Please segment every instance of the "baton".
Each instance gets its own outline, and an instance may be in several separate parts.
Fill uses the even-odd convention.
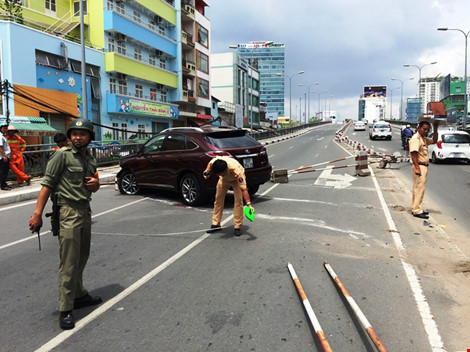
[[[39,251],[41,251],[41,246],[40,231],[40,227],[39,227],[36,232],[37,232],[38,238]]]

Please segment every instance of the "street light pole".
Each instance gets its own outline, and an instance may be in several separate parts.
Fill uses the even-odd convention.
[[[304,71],[300,71],[291,75],[284,74],[285,77],[289,78],[289,120],[289,126],[292,127],[292,79],[295,75],[299,75],[304,73]],[[280,76],[283,74],[281,73],[277,73],[278,76]]]
[[[468,102],[467,81],[467,52],[468,36],[470,32],[469,30],[466,34],[463,30],[459,29],[454,29],[445,27],[443,28],[438,28],[439,31],[445,31],[452,30],[461,32],[464,35],[465,39],[465,59],[464,80],[464,91],[465,89],[464,98],[464,110],[463,127],[466,128],[466,126],[468,118]]]
[[[400,110],[399,117],[400,121],[402,121],[403,103],[403,86],[404,82],[409,80],[413,80],[415,78],[411,78],[403,80],[398,79],[394,78],[391,78],[391,80],[395,80],[400,82],[401,84],[401,93]]]
[[[404,64],[403,67],[414,67],[418,68],[419,72],[418,89],[418,97],[420,101],[420,107],[419,116],[422,116],[423,107],[423,103],[421,99],[421,72],[422,68],[428,65],[432,65],[438,63],[436,62],[432,62],[428,64],[424,64],[420,66],[411,64]]]
[[[315,82],[314,84],[309,86],[307,91],[308,99],[308,119],[310,116],[310,89],[312,86],[320,84],[318,83],[320,82]],[[313,91],[312,93],[314,93]]]

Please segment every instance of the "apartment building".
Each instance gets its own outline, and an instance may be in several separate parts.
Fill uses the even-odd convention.
[[[210,22],[203,13],[208,2],[201,0],[83,0],[86,68],[86,94],[82,93],[79,1],[66,0],[24,0],[21,9],[22,18],[15,21],[6,14],[0,17],[0,72],[2,80],[6,79],[14,85],[25,86],[31,97],[45,99],[48,105],[61,107],[59,111],[36,104],[26,103],[16,96],[11,112],[20,116],[44,117],[51,126],[63,131],[71,118],[85,116],[97,125],[97,139],[108,140],[122,140],[132,138],[145,138],[166,128],[176,126],[186,126],[193,121],[211,120],[211,102],[209,78]],[[83,99],[86,95],[88,111],[83,111]]]
[[[211,54],[211,72],[212,70],[211,82],[212,94],[223,102],[223,106],[227,106],[233,104],[239,108],[235,118],[235,126],[240,127],[256,128],[260,127],[260,74],[256,67],[252,67],[247,60],[236,52]]]

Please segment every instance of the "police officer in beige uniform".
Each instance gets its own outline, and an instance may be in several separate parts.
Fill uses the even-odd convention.
[[[430,130],[430,123],[426,121],[421,121],[418,125],[417,132],[412,137],[409,142],[409,149],[412,162],[413,182],[414,180],[412,195],[412,212],[413,216],[424,219],[429,219],[429,212],[422,210],[422,203],[425,191],[429,161],[428,145],[436,143],[438,138],[438,121],[434,122],[433,127],[433,138],[426,137]]]
[[[241,227],[243,223],[243,198],[247,205],[254,211],[247,188],[245,175],[245,171],[241,164],[236,159],[224,156],[212,159],[208,164],[204,173],[204,177],[207,179],[210,175],[212,173],[220,177],[219,178],[216,189],[216,193],[213,212],[211,229],[215,229],[219,228],[223,213],[225,196],[228,190],[232,187],[234,195],[234,214],[233,218],[234,222],[234,232],[235,236],[241,236]]]
[[[91,194],[100,188],[96,159],[88,152],[87,147],[90,141],[94,139],[94,128],[90,121],[83,119],[76,119],[70,123],[67,134],[71,144],[54,152],[47,165],[45,175],[41,183],[42,187],[39,193],[35,210],[29,222],[30,231],[35,232],[42,226],[42,214],[49,196],[57,194],[60,211],[59,247],[60,259],[58,279],[59,285],[59,321],[61,329],[72,329],[76,326],[72,310],[88,306],[102,303],[102,298],[90,296],[83,285],[83,272],[90,253],[91,229],[91,211],[90,206]]]

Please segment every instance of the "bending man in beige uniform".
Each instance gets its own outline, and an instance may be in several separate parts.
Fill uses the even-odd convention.
[[[235,236],[241,236],[241,227],[243,223],[243,198],[247,205],[254,211],[254,209],[251,204],[250,197],[247,188],[245,175],[245,171],[241,164],[233,158],[224,156],[212,159],[208,164],[204,173],[205,179],[209,178],[212,173],[220,177],[218,183],[217,183],[211,229],[215,229],[219,228],[223,213],[225,196],[228,190],[232,187],[234,194],[234,232]]]
[[[412,204],[412,212],[413,216],[424,219],[428,219],[429,217],[428,212],[422,210],[422,203],[426,185],[428,168],[429,162],[428,145],[436,143],[438,138],[438,124],[436,121],[433,126],[433,138],[426,137],[430,129],[430,123],[426,121],[421,121],[418,125],[417,132],[412,137],[409,142],[409,149],[411,157],[413,177]]]

